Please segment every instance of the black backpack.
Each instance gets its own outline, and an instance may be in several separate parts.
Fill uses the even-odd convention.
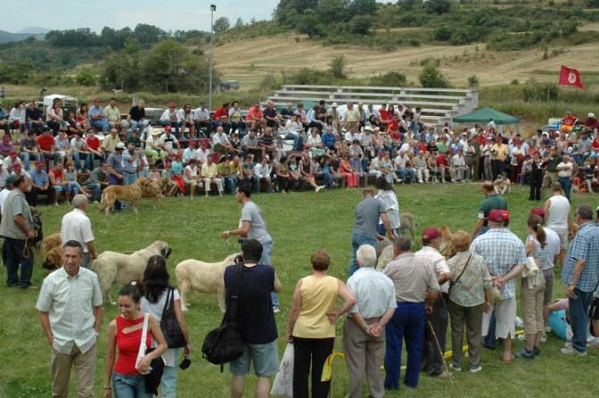
[[[209,332],[205,338],[202,347],[202,357],[206,359],[211,363],[220,365],[221,369],[221,373],[223,372],[224,364],[239,358],[243,355],[244,347],[236,322],[237,309],[239,296],[240,280],[243,264],[239,263],[235,265],[235,278],[229,304],[221,325],[217,328]]]

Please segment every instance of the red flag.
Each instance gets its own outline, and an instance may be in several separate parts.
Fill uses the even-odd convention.
[[[578,70],[566,67],[562,65],[561,68],[559,80],[559,85],[571,86],[576,87],[582,89],[583,85],[581,79],[580,73]]]

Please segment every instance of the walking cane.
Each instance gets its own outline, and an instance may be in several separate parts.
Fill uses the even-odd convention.
[[[431,321],[427,319],[427,323],[435,341],[438,351],[440,354],[443,361],[444,366],[445,370],[449,376],[448,378],[450,382],[454,394],[456,393],[456,389],[449,371],[449,369],[441,348],[439,341],[435,332],[432,326]]]

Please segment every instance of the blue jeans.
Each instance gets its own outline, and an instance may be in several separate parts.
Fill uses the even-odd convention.
[[[108,121],[106,118],[102,118],[104,119],[96,120],[91,120],[90,123],[91,126],[103,132],[108,132],[110,128]]]
[[[349,265],[348,276],[351,277],[356,270],[357,272],[358,266],[356,260],[356,253],[358,249],[362,244],[366,244],[371,245],[376,248],[378,242],[376,238],[367,237],[359,234],[352,233],[352,256],[350,260]]]
[[[87,153],[73,152],[73,158],[75,162],[76,169],[78,170],[82,169],[81,159],[83,159],[85,166],[88,170],[92,170],[92,163],[91,154]]]
[[[235,177],[228,177],[224,178],[224,187],[228,187],[231,194],[234,195],[236,190],[237,180],[237,178]]]
[[[385,327],[386,343],[386,347],[384,363],[386,373],[385,378],[384,385],[386,389],[399,389],[401,363],[402,355],[402,340],[405,340],[407,352],[407,367],[404,379],[404,384],[412,388],[417,387],[420,373],[423,338],[425,327],[425,320],[424,303],[417,303],[397,302],[397,307],[393,316],[390,321]]]
[[[124,179],[124,185],[130,185],[134,183],[137,179],[137,173],[133,173],[125,172],[123,173]]]
[[[152,393],[145,393],[145,381],[143,375],[124,375],[113,371],[112,377],[114,398],[152,398]]]
[[[19,155],[20,158],[24,163],[25,170],[30,171],[30,160],[39,161],[43,160],[42,159],[40,154],[34,155],[36,154],[25,152],[21,152]]]
[[[292,151],[303,151],[304,147],[304,142],[303,137],[299,134],[294,137],[293,147],[292,145]]]
[[[166,366],[165,364],[163,375],[161,381],[161,393],[162,398],[174,398],[176,395],[177,371],[178,369],[178,361],[180,353],[180,349],[174,349],[175,353],[174,366]]]
[[[138,132],[139,136],[141,136],[141,134],[149,124],[150,123],[146,120],[142,120],[138,121],[130,120],[130,126],[131,134],[136,131]],[[128,135],[128,138],[130,138],[130,135]]]
[[[33,247],[29,244],[30,254],[27,258],[23,256],[23,250],[25,246],[25,240],[8,238],[7,236],[4,239],[2,252],[7,272],[7,287],[15,287],[26,288],[31,285],[31,279],[33,271],[34,257]],[[19,276],[19,267],[20,269],[20,279]]]
[[[573,333],[572,344],[573,348],[580,352],[586,352],[587,347],[588,313],[589,307],[593,298],[593,292],[584,292],[575,287],[574,293],[577,297],[576,299],[570,298],[568,299],[569,305],[569,311],[570,321]]]
[[[397,169],[396,171],[395,169],[395,173],[404,183],[406,180],[406,176],[409,176],[410,180],[410,182],[414,182],[415,180],[415,173],[413,169]]]
[[[572,184],[570,177],[558,177],[558,181],[562,187],[564,191],[564,195],[570,202],[570,195]]]
[[[260,260],[260,264],[271,265],[272,267],[272,252],[274,243],[271,241],[262,243],[263,249],[262,256]],[[279,308],[280,306],[279,298],[277,293],[273,291],[271,294],[272,307]]]
[[[101,197],[101,193],[102,189],[101,184],[97,183],[88,183],[87,185],[88,189],[92,190],[93,191],[92,198],[93,201],[100,201]]]

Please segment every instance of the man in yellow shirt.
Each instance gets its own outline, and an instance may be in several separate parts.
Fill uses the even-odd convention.
[[[503,143],[503,139],[501,136],[497,136],[495,144],[491,148],[492,162],[492,166],[493,180],[497,179],[505,171],[506,163],[508,156],[508,146]]]
[[[104,109],[104,114],[107,119],[111,129],[114,128],[119,128],[122,132],[122,130],[126,130],[129,128],[129,124],[127,120],[121,118],[120,110],[116,106],[116,102],[115,98],[111,98],[109,104]]]
[[[218,178],[218,166],[214,163],[212,154],[209,154],[207,160],[207,162],[202,165],[201,176],[204,180],[205,196],[208,197],[211,189],[211,184],[216,184],[218,190],[219,196],[223,197],[223,189],[222,178]]]

